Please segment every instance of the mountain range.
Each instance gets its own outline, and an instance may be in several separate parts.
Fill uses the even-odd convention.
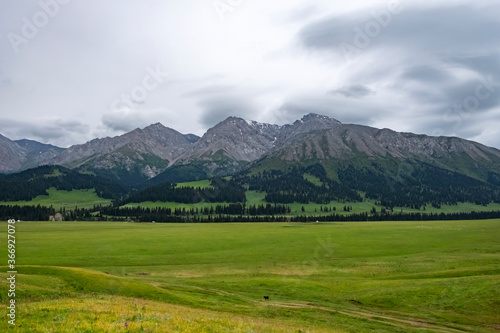
[[[165,182],[179,182],[233,175],[243,172],[256,173],[272,169],[284,170],[296,166],[306,167],[317,164],[321,165],[330,179],[338,180],[341,173],[350,167],[359,170],[370,171],[388,176],[397,181],[410,176],[422,165],[449,171],[491,184],[500,183],[500,150],[474,142],[454,137],[435,137],[342,123],[332,118],[315,114],[309,114],[291,124],[283,125],[264,124],[235,117],[230,117],[211,128],[201,137],[191,134],[182,134],[159,123],[118,136],[97,139],[67,148],[61,148],[29,140],[12,141],[0,134],[0,173],[13,173],[43,165],[59,165],[80,171],[118,180],[129,185],[150,184]]]

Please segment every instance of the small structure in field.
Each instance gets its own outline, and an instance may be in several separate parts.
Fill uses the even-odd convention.
[[[57,213],[54,215],[49,216],[49,221],[63,221],[63,217],[61,213]]]

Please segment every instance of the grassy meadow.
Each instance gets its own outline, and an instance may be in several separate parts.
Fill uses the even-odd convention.
[[[212,187],[210,181],[210,180],[206,179],[208,180],[204,180],[188,182],[180,183],[176,184],[176,187],[180,188],[185,187],[199,188],[203,188]]]
[[[17,284],[17,330],[28,332],[494,332],[500,330],[500,220],[473,221],[345,223],[150,224],[94,222],[23,222],[16,224]],[[2,307],[7,302],[7,269],[4,265],[0,271]],[[7,224],[0,223],[1,238],[6,239]],[[6,320],[1,320],[0,332],[8,331]]]

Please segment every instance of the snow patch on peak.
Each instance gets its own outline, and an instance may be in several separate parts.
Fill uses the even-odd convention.
[[[249,126],[262,128],[270,126],[273,126],[268,124],[257,122],[258,121],[249,120],[245,120],[245,121]]]

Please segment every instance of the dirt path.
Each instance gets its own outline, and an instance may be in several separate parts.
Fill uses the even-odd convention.
[[[472,330],[462,330],[444,326],[428,322],[421,321],[416,318],[409,318],[405,319],[385,314],[381,314],[373,312],[337,310],[315,305],[302,303],[274,303],[266,303],[269,305],[286,308],[309,309],[316,309],[329,312],[336,313],[352,317],[381,323],[402,328],[405,329],[410,327],[417,328],[425,328],[437,332],[448,333],[467,332]]]
[[[303,309],[315,309],[328,312],[340,314],[354,318],[361,319],[393,326],[405,329],[411,328],[416,329],[420,328],[442,333],[455,333],[474,332],[474,328],[461,325],[463,329],[450,327],[443,325],[420,320],[419,318],[385,313],[380,313],[364,310],[365,311],[355,310],[338,310],[309,303],[291,302],[258,301],[250,297],[217,289],[196,287],[190,286],[193,290],[208,291],[215,294],[236,298],[249,303],[253,303],[262,306],[271,306],[284,308]]]

